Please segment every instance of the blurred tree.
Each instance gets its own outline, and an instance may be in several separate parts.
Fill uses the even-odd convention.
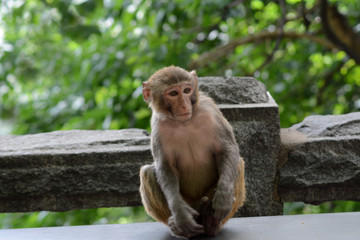
[[[343,212],[360,211],[360,202],[350,201],[335,201],[331,202],[326,202],[319,205],[315,205],[305,204],[301,202],[289,203],[285,203],[284,206],[284,214],[288,215],[291,214],[313,214],[333,212]]]
[[[183,0],[116,0],[2,0],[0,5],[0,119],[13,122],[13,134],[21,134],[72,129],[116,129],[134,127],[149,129],[150,112],[141,97],[141,82],[147,79],[156,69],[173,64],[186,68],[197,68],[199,76],[221,75],[230,76],[253,76],[264,83],[279,105],[281,127],[288,127],[311,114],[340,114],[360,110],[360,77],[359,54],[360,7],[358,0],[280,0],[276,1],[264,0],[211,0],[205,1]]]
[[[0,100],[1,118],[12,118],[15,122],[13,133],[19,134],[49,131],[60,129],[113,129],[133,127],[149,128],[150,112],[142,101],[140,84],[157,69],[171,64],[198,69],[199,75],[245,75],[254,76],[264,82],[279,104],[282,126],[286,127],[300,121],[309,114],[339,114],[360,109],[359,22],[359,3],[355,0],[348,0],[339,2],[322,0],[316,1],[312,0],[248,1],[241,0],[227,1],[211,0],[206,2],[185,0],[167,1],[138,0],[134,1],[68,0],[57,1],[46,0],[5,0],[1,2],[0,43]]]
[[[141,207],[125,207],[123,208],[104,208],[81,210],[76,210],[65,212],[50,212],[44,211],[33,213],[14,213],[0,214],[0,228],[21,228],[61,226],[82,225],[107,224],[118,224],[138,222],[151,221],[150,217],[146,215]]]

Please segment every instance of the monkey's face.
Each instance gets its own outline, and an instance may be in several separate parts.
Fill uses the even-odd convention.
[[[194,88],[192,84],[188,82],[183,82],[177,85],[173,85],[165,89],[163,95],[166,105],[166,110],[169,112],[170,116],[173,120],[185,122],[191,119],[193,111],[191,98],[193,94]]]

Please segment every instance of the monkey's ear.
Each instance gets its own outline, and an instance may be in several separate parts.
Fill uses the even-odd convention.
[[[148,82],[143,82],[142,86],[143,88],[143,97],[146,102],[149,102],[150,100],[151,94],[151,90]]]
[[[196,72],[196,70],[193,70],[189,73],[193,76],[194,80],[194,84],[197,88],[198,84],[198,78]]]
[[[189,73],[195,78],[197,78],[196,70],[193,70]]]
[[[190,74],[194,79],[193,85],[194,87],[193,95],[191,96],[191,100],[192,104],[196,104],[194,103],[198,102],[199,95],[198,88],[198,78],[196,74],[196,71],[194,70],[193,69],[190,73]]]

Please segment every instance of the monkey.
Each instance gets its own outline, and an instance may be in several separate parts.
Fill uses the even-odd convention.
[[[167,225],[174,236],[185,238],[190,238],[202,234],[212,236],[216,235],[224,225],[244,203],[245,199],[244,162],[239,153],[239,149],[231,126],[212,99],[206,96],[198,90],[198,78],[195,71],[189,72],[179,67],[171,66],[156,71],[147,81],[143,82],[143,95],[144,99],[152,110],[151,125],[151,150],[154,161],[151,165],[143,165],[140,170],[140,195],[146,211],[152,218]]]

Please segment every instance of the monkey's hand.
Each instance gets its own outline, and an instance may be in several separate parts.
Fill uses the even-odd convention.
[[[214,217],[218,220],[220,221],[224,219],[230,212],[232,208],[232,206],[235,200],[234,197],[233,189],[231,188],[218,188],[215,193],[213,200],[212,206],[214,210]]]
[[[193,209],[188,205],[185,203],[176,206],[174,210],[173,216],[169,218],[168,223],[169,226],[171,230],[175,235],[187,238],[190,238],[197,235],[204,233],[204,227],[201,225],[197,224],[194,218],[198,217],[199,213]]]

